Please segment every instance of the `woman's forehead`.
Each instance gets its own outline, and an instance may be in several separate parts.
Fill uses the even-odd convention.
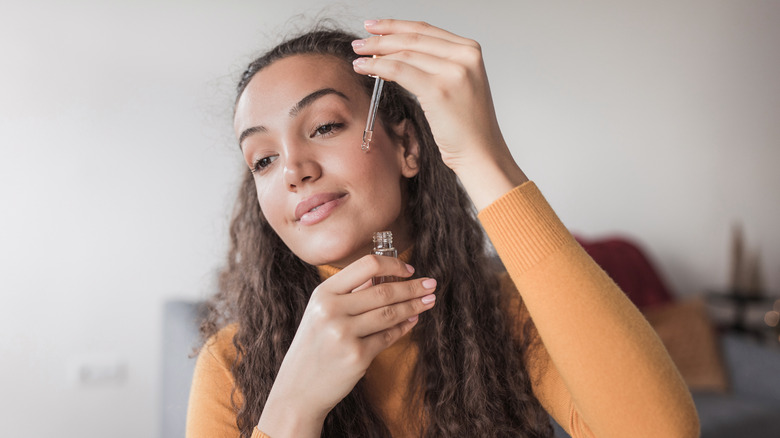
[[[256,104],[262,102],[263,106],[270,105],[273,101],[281,104],[299,101],[303,97],[316,90],[324,88],[332,88],[350,96],[357,93],[365,93],[359,81],[359,76],[352,69],[350,64],[333,56],[308,54],[304,55],[294,55],[278,60],[256,73],[242,93],[237,106],[237,113],[241,106],[242,102]]]
[[[294,55],[278,60],[261,70],[253,77],[244,93],[251,89],[255,92],[270,94],[270,92],[307,90],[318,89],[324,86],[351,91],[359,88],[358,76],[352,69],[349,63],[330,55],[304,54],[306,55]]]
[[[330,55],[305,54],[289,56],[274,62],[256,73],[245,88],[236,105],[235,122],[237,130],[246,123],[252,124],[288,114],[302,99],[318,90],[332,89],[345,96],[350,103],[360,105],[361,101],[369,99],[366,91],[359,82],[360,76],[353,71],[349,63]]]

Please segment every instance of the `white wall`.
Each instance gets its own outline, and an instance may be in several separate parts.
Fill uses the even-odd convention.
[[[229,127],[233,84],[243,67],[294,14],[319,10],[325,2],[159,1],[11,1],[4,2],[0,16],[0,343],[0,422],[5,437],[156,437],[162,302],[172,297],[199,298],[211,292],[226,246],[226,225],[241,162]],[[492,2],[395,0],[391,2],[355,1],[327,10],[359,28],[363,18],[402,17],[426,20],[479,40],[483,46],[502,126],[522,167],[541,187],[570,228],[588,237],[620,232],[642,241],[678,293],[689,294],[726,284],[731,222],[742,220],[749,243],[761,251],[768,287],[780,292],[780,175],[776,170],[780,160],[780,2],[723,0],[635,2]],[[124,360],[128,374],[123,385],[82,388],[68,382],[69,368],[83,358]]]

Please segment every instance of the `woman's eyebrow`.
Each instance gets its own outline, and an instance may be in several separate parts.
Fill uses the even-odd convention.
[[[344,93],[332,88],[322,88],[324,89],[317,90],[304,97],[290,109],[289,114],[290,118],[297,116],[298,113],[305,108],[321,97],[332,94],[336,95],[349,102],[349,98]],[[240,148],[243,148],[242,144],[245,138],[253,134],[258,133],[267,132],[266,127],[261,125],[257,126],[251,127],[241,132],[238,143]]]
[[[290,117],[295,117],[301,110],[310,105],[315,101],[320,98],[327,95],[334,94],[339,96],[348,101],[350,100],[345,94],[335,89],[331,88],[325,88],[313,92],[303,98],[290,109],[289,114]]]
[[[242,144],[245,138],[253,134],[267,132],[267,129],[263,126],[255,126],[247,129],[241,132],[238,143],[240,148],[243,150],[243,146]]]

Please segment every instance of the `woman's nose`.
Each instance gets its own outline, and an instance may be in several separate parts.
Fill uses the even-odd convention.
[[[284,177],[288,190],[295,191],[305,184],[315,182],[321,175],[321,169],[319,164],[313,157],[303,154],[298,153],[289,155],[284,168]]]

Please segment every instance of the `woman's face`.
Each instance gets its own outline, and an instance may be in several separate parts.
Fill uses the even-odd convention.
[[[360,150],[370,99],[349,65],[331,56],[317,55],[296,55],[277,61],[258,72],[251,80],[237,103],[234,126],[247,165],[253,170],[260,208],[271,226],[290,249],[306,262],[314,265],[331,264],[342,267],[370,252],[372,232],[393,230],[395,246],[401,250],[408,246],[408,229],[403,217],[402,180],[415,175],[417,170],[409,154],[416,154],[416,143],[409,147],[399,139],[391,140],[380,123],[376,124],[370,152]]]

